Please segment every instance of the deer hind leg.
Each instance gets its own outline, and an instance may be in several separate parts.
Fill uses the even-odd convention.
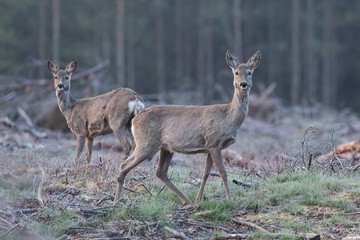
[[[81,154],[82,153],[85,141],[85,137],[83,136],[77,135],[77,146],[76,161],[78,161]]]
[[[144,151],[143,149],[137,148],[128,159],[127,159],[121,164],[120,168],[120,172],[117,179],[117,185],[116,192],[114,200],[114,204],[116,204],[120,198],[120,196],[124,182],[126,175],[134,168],[143,161],[148,158],[154,153],[150,151]]]
[[[210,154],[210,155],[216,166],[222,179],[225,189],[227,198],[230,200],[231,198],[230,190],[229,189],[227,179],[227,174],[221,158],[221,153],[219,149],[211,149]]]
[[[200,200],[201,200],[205,185],[211,170],[213,163],[213,161],[210,155],[211,154],[208,154],[204,169],[201,183],[199,191],[195,201],[196,202]]]
[[[131,146],[129,142],[126,137],[126,131],[127,131],[125,126],[121,126],[114,130],[114,133],[116,137],[117,137],[122,146],[124,155],[125,155],[124,158],[125,160],[129,155],[131,150]]]
[[[91,161],[92,150],[93,144],[93,138],[89,137],[86,137],[86,152],[87,162],[90,163]]]
[[[173,184],[169,179],[167,175],[168,170],[173,154],[173,153],[165,149],[160,149],[158,165],[156,173],[156,177],[157,177],[180,198],[183,204],[192,204],[191,200],[187,197],[177,188]]]

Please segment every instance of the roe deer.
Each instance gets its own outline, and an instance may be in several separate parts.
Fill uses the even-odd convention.
[[[93,138],[100,135],[108,134],[113,132],[120,142],[126,157],[128,156],[131,150],[131,146],[126,137],[126,131],[129,131],[131,137],[130,127],[132,118],[144,108],[144,103],[141,97],[131,89],[125,88],[119,88],[95,97],[79,99],[75,99],[70,92],[70,87],[71,75],[75,70],[77,66],[75,58],[66,66],[65,70],[60,70],[53,60],[49,58],[48,67],[54,77],[54,84],[59,107],[67,122],[69,128],[77,137],[77,150],[76,159],[78,159],[83,149],[86,140],[86,154],[87,162],[90,163],[93,143]]]
[[[252,82],[252,75],[255,68],[259,65],[261,58],[261,52],[257,51],[248,61],[246,64],[240,64],[237,58],[229,49],[226,53],[226,61],[232,70],[234,77],[233,83],[234,89],[234,93],[232,101],[227,104],[223,104],[203,106],[153,106],[142,111],[132,120],[132,130],[135,143],[135,148],[131,156],[122,163],[120,170],[114,202],[115,205],[119,198],[126,175],[135,167],[144,160],[152,156],[159,150],[159,159],[156,172],[156,176],[180,198],[183,204],[191,204],[191,200],[187,197],[177,188],[173,184],[169,179],[167,175],[168,168],[174,152],[186,154],[203,153],[207,153],[207,158],[199,191],[197,196],[196,201],[200,200],[202,196],[205,184],[209,175],[213,162],[215,163],[224,184],[227,198],[231,198],[227,180],[227,175],[221,157],[221,150],[234,143],[239,129],[245,118],[248,112],[248,98]]]

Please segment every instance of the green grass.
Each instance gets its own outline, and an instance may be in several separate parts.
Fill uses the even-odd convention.
[[[267,239],[265,240],[271,239],[288,240],[299,240],[304,238],[298,237],[293,233],[287,231],[283,231],[278,233],[265,233],[260,231],[256,231],[254,235],[254,239],[258,240],[262,239],[260,240]]]
[[[200,215],[195,215],[194,218],[196,219],[201,218],[209,220],[215,222],[224,222],[228,220],[232,213],[232,212],[238,205],[236,202],[227,200],[218,201],[216,200],[203,200],[198,203],[199,205],[199,210],[196,212],[204,212],[208,211],[208,214]]]
[[[42,216],[47,220],[43,221],[37,221],[29,219],[25,220],[24,224],[27,228],[31,229],[39,234],[48,238],[57,238],[65,234],[66,229],[74,223],[78,221],[76,212],[72,211],[57,209],[54,210],[46,209],[42,212]]]
[[[268,183],[264,183],[260,185],[258,191],[252,188],[243,193],[245,197],[243,198],[244,202],[249,203],[248,208],[253,209],[257,206],[261,208],[269,205],[274,206],[281,205],[282,209],[292,214],[296,214],[297,210],[296,208],[289,205],[297,202],[303,205],[312,206],[318,206],[331,207],[350,212],[354,210],[353,204],[343,200],[339,200],[332,196],[331,197],[331,192],[349,191],[357,191],[360,187],[360,179],[358,175],[349,176],[341,179],[335,176],[330,176],[319,173],[312,172],[308,173],[298,172],[299,173],[287,174],[282,174],[272,177]]]
[[[354,222],[343,216],[335,215],[333,217],[327,220],[328,222],[338,225],[342,225],[346,227],[349,227],[354,226]]]
[[[139,219],[140,219],[144,221],[163,221],[168,218],[165,216],[170,213],[170,207],[172,206],[171,202],[162,200],[163,199],[157,198],[143,198],[137,203],[134,211],[134,215]]]
[[[283,212],[284,211],[290,213],[292,215],[300,215],[302,214],[302,210],[300,206],[298,204],[294,203],[288,203],[284,204],[281,208]]]
[[[335,211],[353,212],[355,207],[351,196],[360,196],[360,175],[351,175],[341,178],[314,172],[298,172],[269,176],[269,181],[259,180],[253,180],[250,188],[236,185],[231,182],[233,178],[243,180],[237,175],[228,174],[228,180],[232,195],[232,200],[226,200],[225,191],[220,178],[216,177],[210,177],[204,191],[204,196],[214,193],[213,197],[203,199],[197,203],[198,207],[192,214],[189,210],[189,218],[204,220],[221,225],[228,221],[237,212],[241,210],[251,210],[256,208],[260,214],[263,208],[273,206],[276,211],[286,212],[285,217],[289,218],[288,222],[281,218],[274,217],[270,220],[276,220],[275,226],[281,226],[285,230],[279,233],[266,234],[259,232],[255,232],[254,239],[299,239],[298,236],[304,233],[315,231],[315,223],[311,219],[304,221],[304,210],[308,206],[328,207]],[[154,222],[159,221],[161,227],[169,224],[171,218],[176,218],[176,209],[182,207],[181,201],[170,189],[166,188],[157,196],[157,194],[164,184],[158,180],[149,183],[148,187],[154,196],[152,198],[145,190],[135,204],[133,200],[141,195],[129,195],[130,201],[125,201],[124,206],[115,207],[108,210],[106,216],[101,218],[84,219],[75,212],[61,209],[48,210],[45,208],[42,213],[46,220],[28,219],[24,222],[27,227],[48,238],[56,238],[62,235],[69,226],[81,224],[91,225],[100,222],[134,219],[141,221]],[[16,198],[34,196],[32,189],[33,180],[25,177],[10,181],[0,176],[0,199],[8,194],[8,198]],[[180,169],[181,175],[173,174],[172,181],[179,189],[193,201],[195,200],[199,187],[188,183],[190,169]],[[321,223],[329,223],[341,226],[351,226],[353,221],[336,215],[331,218],[322,221]],[[80,177],[86,182],[86,175]],[[342,199],[345,191],[347,197]],[[215,232],[214,236],[223,232]],[[251,214],[252,210],[247,212]]]

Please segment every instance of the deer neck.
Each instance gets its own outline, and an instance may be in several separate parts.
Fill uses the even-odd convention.
[[[235,88],[233,98],[230,104],[229,103],[230,109],[230,115],[235,125],[241,125],[248,112],[248,98],[250,90],[249,88],[245,90],[242,90],[238,88]]]
[[[59,108],[63,115],[67,118],[68,113],[72,105],[75,103],[76,99],[72,97],[70,91],[65,91],[59,92],[61,91],[56,91],[56,94],[58,102]]]

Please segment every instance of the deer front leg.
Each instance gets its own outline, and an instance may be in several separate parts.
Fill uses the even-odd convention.
[[[220,150],[216,148],[217,149],[211,149],[210,151],[210,155],[216,166],[222,179],[225,189],[228,200],[231,200],[231,196],[230,191],[228,185],[227,178],[227,174],[224,165],[222,161],[221,155],[221,151]]]
[[[200,189],[196,198],[195,202],[201,200],[205,185],[211,170],[213,163],[212,159],[211,158],[210,154],[208,154],[204,169],[201,183],[200,188]]]
[[[93,138],[89,137],[86,137],[86,152],[87,162],[90,163],[91,161],[92,150],[93,144]]]
[[[131,149],[134,150],[136,146],[133,134],[132,135],[131,127],[127,127],[131,140]]]
[[[124,127],[120,127],[115,130],[117,131],[114,131],[115,136],[117,137],[122,146],[124,155],[125,155],[124,158],[125,160],[129,155],[131,150],[131,146],[129,142],[126,137],[126,128]]]
[[[85,141],[85,137],[83,136],[77,135],[77,149],[76,160],[78,161],[83,150],[84,145]]]
[[[187,197],[177,188],[175,186],[169,179],[167,175],[168,170],[171,160],[173,153],[169,151],[164,149],[160,149],[158,165],[156,173],[156,177],[157,177],[171,190],[179,197],[184,205],[187,204],[192,204],[191,200]]]

